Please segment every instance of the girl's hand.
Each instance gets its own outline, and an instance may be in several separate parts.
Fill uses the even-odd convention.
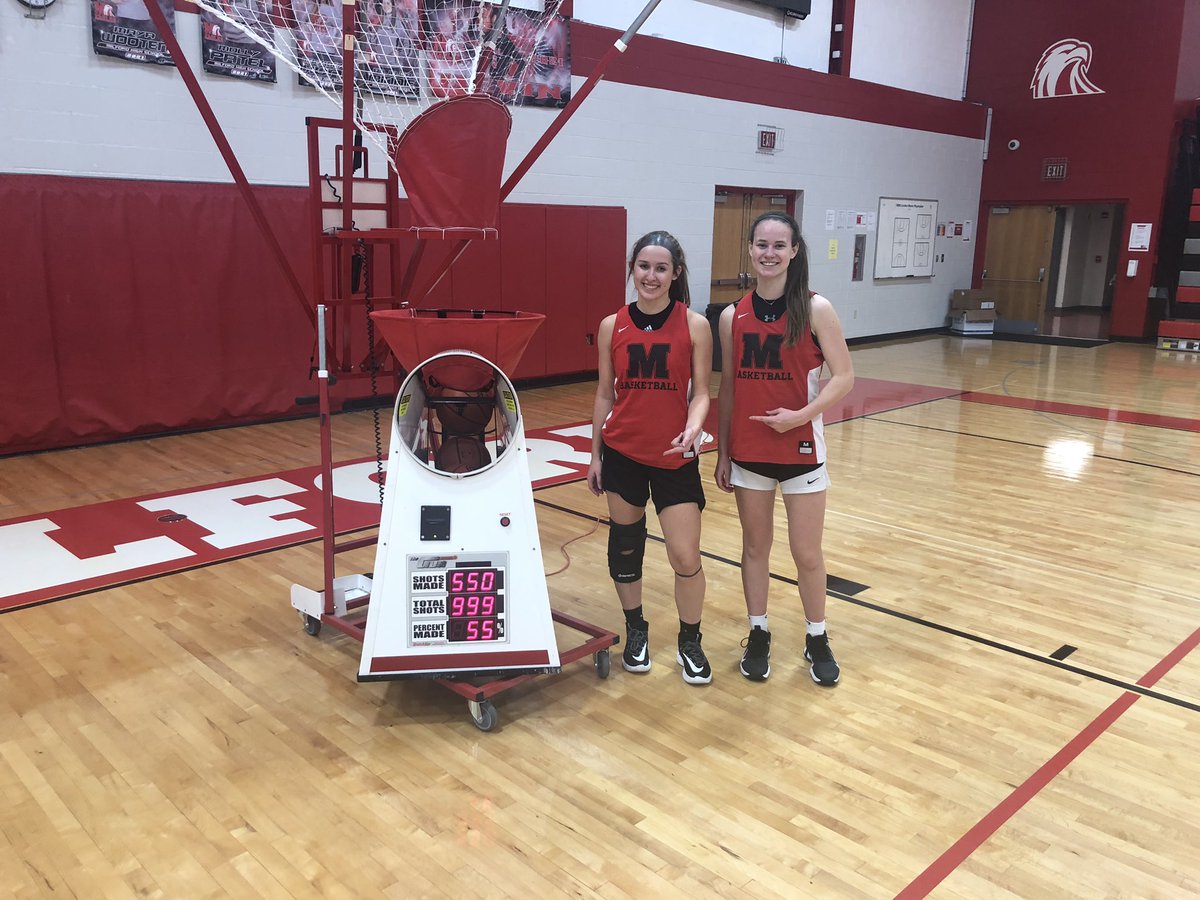
[[[723,491],[728,492],[732,492],[734,488],[730,480],[731,476],[731,458],[724,454],[719,454],[715,472],[715,480],[718,487]]]
[[[587,472],[587,484],[589,489],[594,495],[599,496],[604,493],[602,486],[601,475],[601,461],[597,458],[593,458],[589,465]]]
[[[682,432],[671,441],[671,448],[664,452],[664,456],[676,454],[686,454],[695,450],[695,444],[701,433],[701,429],[696,427],[686,426]]]
[[[766,425],[778,433],[783,433],[806,423],[810,419],[803,415],[802,411],[779,408],[766,411],[766,415],[747,417],[752,421],[758,422]]]

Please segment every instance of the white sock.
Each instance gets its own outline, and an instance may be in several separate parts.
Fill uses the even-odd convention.
[[[826,624],[824,620],[817,622],[811,622],[806,619],[806,630],[808,635],[813,636],[818,636],[826,632]]]
[[[755,627],[759,627],[764,631],[769,631],[768,622],[768,617],[765,615],[758,616],[750,615],[748,617],[751,630]]]

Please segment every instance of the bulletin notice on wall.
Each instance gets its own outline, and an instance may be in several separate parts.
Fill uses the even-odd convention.
[[[936,200],[881,197],[879,203],[874,278],[878,279],[932,276],[934,257],[933,251],[938,205]]]

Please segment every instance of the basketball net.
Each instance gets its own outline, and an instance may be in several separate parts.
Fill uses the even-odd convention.
[[[290,9],[273,6],[275,0],[196,0],[196,5],[219,19],[239,40],[256,42],[341,110],[342,104],[343,46],[353,47],[355,110],[348,111],[361,134],[377,146],[394,169],[392,153],[395,136],[434,102],[478,92],[508,105],[565,106],[570,97],[570,72],[567,64],[568,24],[558,13],[562,0],[510,0],[509,4],[484,0],[358,0],[352,39],[344,35],[342,5],[334,0],[291,0]]]

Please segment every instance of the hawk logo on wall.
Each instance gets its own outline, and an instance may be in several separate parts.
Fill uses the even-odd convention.
[[[1068,38],[1055,43],[1046,49],[1036,67],[1030,87],[1034,99],[1054,97],[1105,93],[1097,86],[1088,78],[1087,71],[1092,59],[1092,48],[1089,42]]]

